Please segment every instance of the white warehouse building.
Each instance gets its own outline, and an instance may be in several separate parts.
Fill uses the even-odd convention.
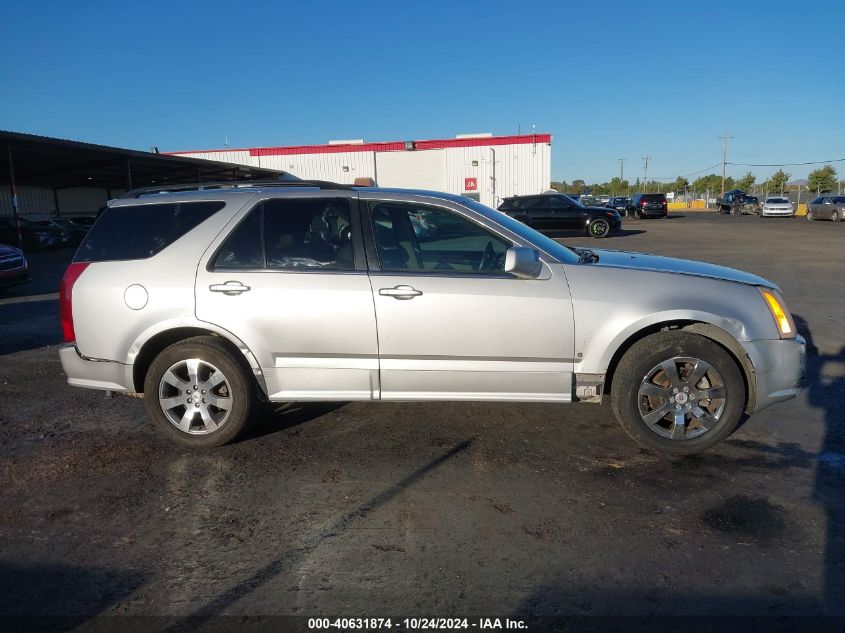
[[[285,171],[303,179],[323,180],[352,185],[358,179],[372,178],[378,186],[428,189],[466,195],[496,209],[504,197],[541,193],[550,188],[550,158],[552,138],[550,134],[532,134],[505,136],[494,136],[490,134],[471,134],[448,139],[366,143],[362,140],[332,141],[325,145],[203,150],[171,153],[177,155]]]

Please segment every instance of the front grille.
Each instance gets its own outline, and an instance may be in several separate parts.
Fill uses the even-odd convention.
[[[23,257],[20,255],[11,255],[7,256],[0,256],[0,270],[9,270],[21,267],[23,264]]]

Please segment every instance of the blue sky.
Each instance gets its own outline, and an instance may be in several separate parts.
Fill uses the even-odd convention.
[[[695,171],[721,161],[721,134],[726,127],[731,135],[729,161],[752,163],[796,162],[845,158],[845,3],[826,0],[805,5],[793,2],[454,2],[229,2],[6,3],[0,45],[0,128],[140,149],[156,145],[163,151],[222,147],[226,136],[232,146],[307,144],[338,138],[363,138],[371,141],[450,137],[463,132],[509,134],[533,129],[553,133],[552,179],[605,180],[619,173],[617,158],[626,158],[626,177],[642,174],[642,155],[652,155],[649,176],[670,177]],[[804,177],[811,167],[790,167],[793,178]],[[776,168],[751,168],[762,180]],[[729,172],[740,176],[747,168],[731,167]]]

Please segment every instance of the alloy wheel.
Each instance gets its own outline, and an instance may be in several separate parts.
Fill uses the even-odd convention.
[[[704,434],[716,425],[725,409],[726,393],[723,378],[713,366],[700,359],[689,357],[674,357],[655,366],[644,376],[638,391],[638,403],[640,415],[650,430],[662,437],[674,440],[687,440]]]
[[[228,419],[233,405],[232,392],[228,379],[217,367],[201,359],[191,358],[178,361],[165,371],[159,383],[158,396],[161,409],[168,421],[182,432],[194,435],[205,435],[218,430]]]

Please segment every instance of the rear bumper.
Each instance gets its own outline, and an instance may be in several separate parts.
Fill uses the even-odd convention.
[[[132,380],[132,366],[112,361],[84,358],[74,344],[67,344],[59,347],[59,355],[63,370],[67,376],[67,381],[69,385],[86,388],[126,392],[134,391]]]
[[[773,404],[797,397],[803,388],[806,368],[806,343],[803,337],[799,336],[794,339],[749,341],[743,344],[753,365],[756,382],[756,399],[752,412],[760,411]]]

